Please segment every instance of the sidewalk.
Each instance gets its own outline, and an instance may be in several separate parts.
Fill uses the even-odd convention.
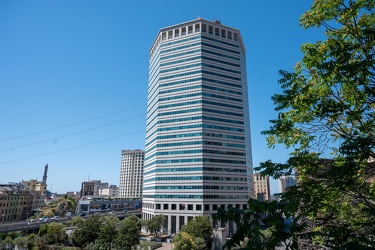
[[[171,243],[162,242],[162,247],[157,248],[157,250],[169,250],[173,249],[174,245],[175,244]]]

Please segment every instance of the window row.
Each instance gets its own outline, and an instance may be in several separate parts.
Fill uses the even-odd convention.
[[[144,180],[144,183],[152,182],[157,181],[181,181],[200,180],[219,181],[229,181],[234,182],[232,181],[241,182],[250,182],[248,178],[230,177],[207,176],[175,176],[169,177],[171,176],[167,176],[165,177],[155,177],[147,179]]]

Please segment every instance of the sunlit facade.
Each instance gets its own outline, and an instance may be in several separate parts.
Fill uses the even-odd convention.
[[[216,212],[217,208],[231,206],[245,209],[248,199],[253,196],[252,160],[245,50],[239,30],[223,25],[219,21],[212,22],[202,19],[192,21],[161,29],[151,47],[150,55],[146,142],[143,189],[143,219],[149,219],[155,215],[162,214],[166,216],[164,231],[170,233],[178,232],[182,226],[197,215],[209,215]],[[229,232],[235,230],[234,225],[220,225],[228,227]]]

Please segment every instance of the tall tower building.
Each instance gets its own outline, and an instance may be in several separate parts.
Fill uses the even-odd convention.
[[[150,56],[146,137],[146,146],[143,188],[143,219],[149,219],[155,215],[163,214],[165,218],[164,232],[174,233],[195,216],[215,213],[218,207],[225,208],[229,206],[245,208],[249,198],[253,196],[252,160],[245,50],[239,30],[223,25],[218,21],[211,22],[200,18],[199,19],[161,29],[151,47]],[[227,225],[229,233],[234,225]]]
[[[117,195],[121,198],[142,198],[143,173],[145,152],[141,150],[122,150],[121,166],[120,175],[119,195]]]

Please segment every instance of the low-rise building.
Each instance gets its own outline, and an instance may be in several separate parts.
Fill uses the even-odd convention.
[[[99,188],[99,196],[109,197],[113,197],[114,198],[118,197],[119,189],[116,185],[111,185],[107,187],[103,187]]]

